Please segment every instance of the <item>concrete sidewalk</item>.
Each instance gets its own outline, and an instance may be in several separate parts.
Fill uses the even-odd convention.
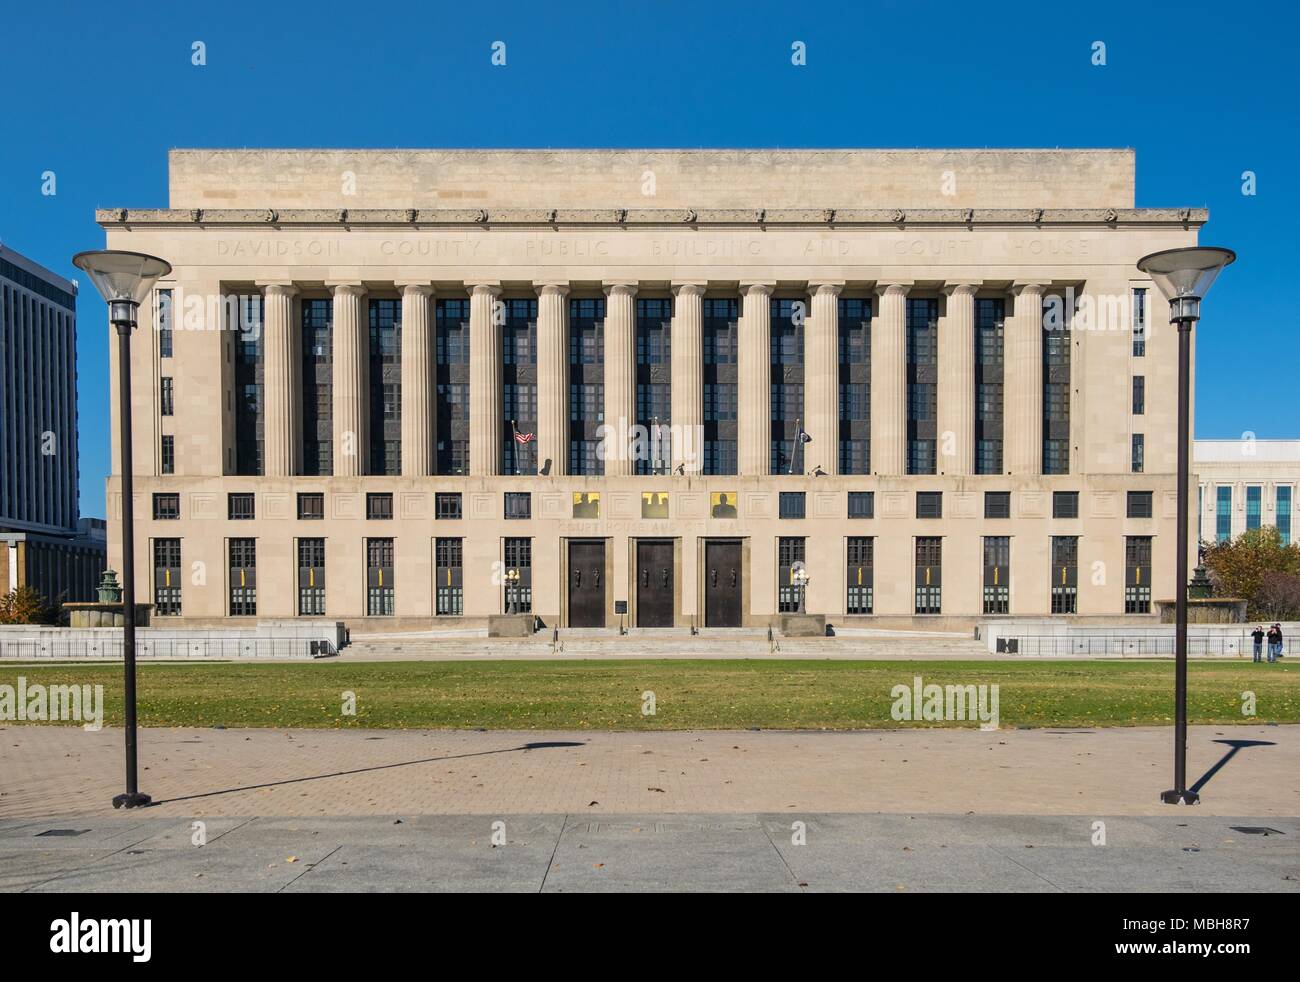
[[[140,734],[140,787],[158,803],[145,813],[152,819],[346,815],[577,815],[586,820],[613,814],[788,814],[1169,815],[1157,795],[1171,784],[1173,728],[991,730],[952,727],[849,732],[729,731],[607,732],[400,730],[145,729]],[[74,726],[13,725],[0,729],[0,818],[104,816],[123,785],[122,731],[87,732]],[[1201,791],[1202,804],[1188,814],[1280,818],[1300,815],[1300,726],[1245,725],[1190,727],[1188,777]]]
[[[1270,818],[1214,818],[1179,809],[1158,817],[781,814],[592,816],[588,815],[408,816],[337,818],[203,819],[204,845],[196,845],[194,821],[151,814],[103,815],[77,822],[0,820],[0,890],[52,892],[243,891],[270,892],[403,891],[515,891],[540,892],[673,891],[1087,892],[1091,891],[1300,892],[1300,822]]]

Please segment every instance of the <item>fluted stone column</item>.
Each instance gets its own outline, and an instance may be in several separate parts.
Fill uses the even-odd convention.
[[[539,473],[545,469],[547,460],[551,460],[550,475],[562,475],[567,473],[569,441],[569,413],[568,286],[564,284],[546,284],[539,288],[537,332],[538,358],[537,364],[538,406],[537,460]]]
[[[398,283],[402,290],[401,379],[401,471],[404,476],[427,476],[434,473],[435,452],[434,447],[436,403],[433,375],[431,298],[435,292],[429,283]]]
[[[938,472],[945,474],[968,475],[974,474],[975,454],[975,293],[978,286],[977,282],[957,282],[944,287],[947,298],[946,314],[940,325],[938,351]]]
[[[333,350],[332,401],[334,438],[333,473],[337,476],[363,476],[368,469],[369,415],[368,392],[368,326],[362,315],[362,299],[366,291],[360,283],[327,283],[333,289]]]
[[[738,334],[738,472],[745,476],[764,476],[770,473],[771,449],[771,390],[770,303],[775,283],[742,284],[743,312]]]
[[[811,316],[806,325],[804,378],[805,414],[804,427],[813,441],[804,446],[806,471],[813,472],[819,467],[828,475],[838,474],[839,422],[839,408],[838,299],[844,284],[840,282],[809,283],[812,292]]]
[[[685,473],[700,473],[703,465],[703,383],[702,302],[706,287],[705,283],[674,283],[672,287],[675,297],[670,341],[671,351],[671,375],[672,427],[675,434],[672,453],[672,468],[683,467]]]
[[[906,474],[906,426],[907,420],[906,375],[906,298],[911,286],[910,282],[877,283],[879,294],[879,317],[874,320],[871,359],[871,459],[873,472],[880,475],[897,476]]]
[[[502,292],[498,284],[467,284],[471,291],[470,330],[470,474],[476,476],[492,476],[500,473],[502,422],[501,326],[498,322],[496,303]]]
[[[1042,304],[1046,285],[1037,281],[1013,284],[1014,315],[1007,323],[1005,335],[1004,398],[1005,468],[1016,475],[1036,475],[1042,472],[1043,420],[1043,355]]]
[[[633,474],[635,463],[629,451],[630,436],[636,423],[636,301],[637,283],[606,283],[605,290],[607,299],[604,332],[605,359],[604,368],[604,421],[612,438],[606,452],[604,466],[607,477]]]
[[[299,472],[300,398],[300,361],[296,354],[298,346],[294,343],[293,302],[297,290],[291,283],[258,283],[264,294],[263,343],[264,370],[263,377],[264,421],[263,473],[267,476],[289,476]]]

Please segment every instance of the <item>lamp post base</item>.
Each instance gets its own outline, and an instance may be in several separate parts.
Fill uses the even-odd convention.
[[[1161,793],[1161,801],[1166,804],[1181,805],[1193,805],[1199,803],[1199,796],[1196,792],[1185,790],[1169,790]]]
[[[133,793],[125,793],[115,796],[112,801],[113,807],[116,809],[124,807],[128,809],[149,806],[152,802],[151,796],[137,791]]]

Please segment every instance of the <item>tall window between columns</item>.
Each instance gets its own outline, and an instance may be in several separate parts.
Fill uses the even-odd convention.
[[[303,474],[332,476],[332,320],[333,302],[328,298],[304,298],[301,302],[301,385],[302,406]]]
[[[537,330],[538,302],[536,298],[503,300],[505,321],[502,329],[502,394],[503,404],[502,427],[502,474],[537,474],[536,444],[537,420]],[[513,419],[520,434],[534,434],[534,439],[527,443],[516,443],[511,427]]]
[[[599,427],[604,423],[604,334],[605,298],[571,298],[569,304],[569,473],[576,475],[598,475],[604,473],[604,460],[597,452],[599,442]]]
[[[237,332],[234,337],[235,431],[235,473],[239,475],[260,475],[263,471],[264,413],[263,391],[264,373],[263,350],[264,323],[263,316],[263,298],[259,295],[246,295],[239,298]]]
[[[401,299],[378,298],[369,300],[369,335],[370,473],[380,475],[399,475],[401,467]]]
[[[666,429],[661,437],[656,432],[656,427],[668,427],[671,422],[671,339],[672,299],[638,298],[636,302],[636,425],[643,427],[647,435],[646,452],[638,454],[634,463],[636,474],[664,473],[671,467],[671,446]],[[617,425],[617,421],[610,421],[610,425]]]
[[[706,298],[702,303],[704,460],[702,469],[705,474],[729,475],[737,473],[737,417],[738,301],[734,298]]]
[[[470,363],[470,302],[468,298],[437,299],[435,306],[437,421],[437,474],[469,474],[469,436],[470,414],[469,391]]]
[[[840,474],[870,474],[870,379],[872,303],[870,299],[842,298],[838,300],[838,361],[839,407],[838,442],[839,470]]]
[[[799,431],[804,413],[804,329],[808,312],[807,298],[770,300],[770,355],[771,419],[770,464],[772,474],[803,473],[803,451],[799,439]]]
[[[1068,474],[1070,469],[1070,431],[1072,312],[1063,308],[1062,322],[1042,331],[1043,341],[1043,473],[1047,475]]]
[[[976,474],[1001,474],[1003,470],[1004,423],[1004,348],[1005,302],[999,298],[977,298],[975,304],[975,437],[976,441],[975,470]]]
[[[934,474],[936,470],[937,393],[937,339],[938,303],[936,299],[908,298],[907,303],[906,329],[907,361],[907,474]]]

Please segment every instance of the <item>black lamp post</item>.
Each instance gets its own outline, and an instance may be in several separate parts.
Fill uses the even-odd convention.
[[[118,335],[119,388],[120,472],[122,504],[123,630],[126,781],[126,791],[112,798],[114,808],[148,806],[152,798],[138,790],[136,732],[135,585],[133,506],[130,339],[136,325],[139,305],[149,294],[157,280],[171,271],[171,266],[163,260],[139,253],[122,251],[89,251],[74,255],[73,264],[88,274],[96,288],[109,306],[109,319]]]
[[[1190,410],[1190,343],[1192,326],[1200,318],[1200,302],[1220,272],[1237,258],[1231,250],[1212,247],[1191,247],[1161,251],[1147,256],[1137,262],[1138,269],[1149,276],[1170,304],[1170,321],[1177,326],[1179,345],[1177,485],[1177,551],[1175,567],[1176,636],[1175,641],[1175,728],[1174,787],[1160,794],[1165,804],[1196,804],[1199,800],[1198,794],[1186,788],[1187,698],[1187,628]]]

